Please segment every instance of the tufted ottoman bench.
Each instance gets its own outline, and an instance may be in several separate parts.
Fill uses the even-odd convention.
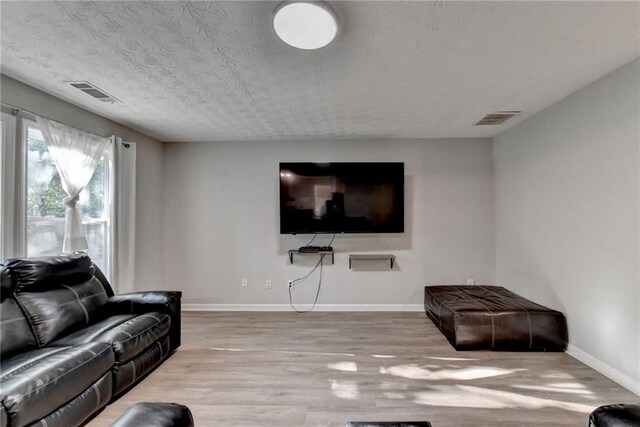
[[[193,427],[194,423],[191,412],[186,406],[174,403],[150,402],[141,402],[131,406],[113,423],[111,427]]]

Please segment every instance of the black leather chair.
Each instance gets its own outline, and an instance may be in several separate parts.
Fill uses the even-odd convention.
[[[612,404],[610,405],[604,405],[599,407],[590,414],[589,423],[590,427],[635,427],[640,426],[640,404]]]
[[[9,259],[0,263],[0,356],[2,360],[0,376],[0,426],[19,427],[39,422],[47,427],[80,425],[88,418],[151,371],[180,345],[180,292],[150,292],[115,295],[103,275],[85,253],[65,256],[26,259]]]

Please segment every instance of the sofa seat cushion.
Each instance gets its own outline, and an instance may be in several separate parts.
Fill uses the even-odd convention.
[[[98,341],[98,337],[107,332],[136,317],[136,314],[124,314],[122,315],[118,315],[110,316],[102,320],[91,325],[87,326],[80,330],[65,336],[51,343],[50,346],[56,346],[60,347],[75,346],[91,342]]]
[[[0,402],[7,412],[8,424],[17,427],[29,424],[46,416],[79,395],[113,367],[114,357],[111,347],[104,343],[90,343],[73,347],[62,347],[44,348],[20,354],[2,361],[2,372],[0,376]]]
[[[121,315],[111,316],[103,320],[62,338],[51,345],[58,346],[73,346],[95,341],[109,344],[113,346],[116,363],[124,363],[138,355],[169,332],[170,326],[170,317],[166,314],[155,312],[139,315]]]

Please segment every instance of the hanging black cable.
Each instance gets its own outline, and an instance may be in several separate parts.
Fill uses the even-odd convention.
[[[296,279],[291,282],[288,287],[289,300],[291,306],[296,312],[301,313],[307,313],[311,311],[316,306],[321,288],[322,283],[323,267],[323,261],[326,253],[322,253],[319,260],[311,271],[304,276]],[[312,273],[318,269],[319,266],[320,270],[319,276],[318,285],[314,301],[311,307],[307,310],[300,310],[296,308],[293,302],[292,295],[292,291],[296,283],[300,282],[308,278]],[[331,245],[337,235],[335,233],[327,246],[331,246]],[[314,240],[312,239],[309,243],[310,243]]]
[[[291,307],[298,313],[307,313],[313,310],[316,305],[318,300],[321,287],[322,279],[323,265],[323,261],[325,254],[322,254],[319,261],[311,272],[307,274],[304,278],[296,279],[288,288],[289,298]],[[304,280],[306,278],[317,269],[318,266],[320,266],[320,272],[317,290],[314,301],[311,307],[307,310],[300,310],[296,308],[292,300],[292,288],[296,281]]]
[[[309,246],[316,238],[318,234],[316,233],[315,233],[312,239],[305,245],[303,246]]]

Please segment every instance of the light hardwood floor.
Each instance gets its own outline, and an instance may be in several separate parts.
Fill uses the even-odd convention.
[[[184,312],[183,317],[183,344],[174,355],[143,381],[118,400],[110,405],[90,423],[90,427],[109,426],[129,405],[142,401],[166,401],[186,404],[192,411],[197,426],[344,426],[348,420],[430,420],[434,426],[587,426],[590,411],[604,403],[640,401],[639,397],[564,353],[456,352],[423,313],[355,312],[321,312],[304,314],[275,312]]]

